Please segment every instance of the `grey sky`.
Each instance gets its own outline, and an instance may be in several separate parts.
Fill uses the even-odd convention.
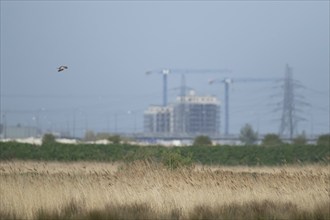
[[[308,133],[329,133],[329,1],[271,1],[267,2],[251,1],[210,1],[186,2],[162,1],[158,2],[144,1],[49,1],[1,1],[1,113],[6,115],[7,124],[35,125],[35,117],[39,116],[39,122],[44,129],[51,128],[58,130],[71,129],[74,119],[80,134],[87,128],[97,131],[114,131],[115,115],[117,115],[117,130],[130,132],[142,130],[142,114],[149,104],[162,104],[162,80],[160,75],[145,76],[146,70],[164,68],[228,68],[233,70],[232,77],[283,77],[286,63],[293,67],[294,78],[298,80],[309,89],[299,91],[313,107],[304,108],[304,117],[308,120],[299,125],[299,131],[304,130]],[[264,83],[237,83],[231,87],[231,133],[238,133],[240,128],[246,123],[250,123],[262,133],[278,131],[281,112],[274,112],[271,105],[280,101],[281,97],[269,98],[273,95],[281,92],[274,84]],[[222,78],[230,74],[209,75],[193,74],[186,75],[187,85],[196,89],[198,94],[210,94],[217,95],[223,103],[223,85],[219,84],[211,86],[207,83],[210,78]],[[169,89],[180,86],[180,75],[173,74],[169,78]],[[174,101],[175,95],[180,91],[170,90],[169,102]],[[61,65],[68,65],[68,70],[58,73],[56,68]]]

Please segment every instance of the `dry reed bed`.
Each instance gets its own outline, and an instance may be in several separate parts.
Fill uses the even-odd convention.
[[[80,162],[74,163],[40,162],[14,162],[0,162],[0,213],[6,213],[10,216],[27,219],[33,219],[40,210],[45,210],[61,212],[64,206],[73,202],[77,204],[85,210],[97,210],[106,209],[110,206],[121,206],[135,204],[146,204],[155,213],[170,213],[174,210],[178,210],[178,216],[183,219],[189,217],[189,213],[197,207],[218,207],[231,204],[245,204],[253,202],[270,201],[274,203],[292,204],[300,210],[310,211],[330,204],[330,175],[329,166],[314,165],[306,166],[274,167],[196,167],[192,169],[186,169],[170,170],[158,164],[153,164],[146,162],[137,162],[130,165],[103,163]]]

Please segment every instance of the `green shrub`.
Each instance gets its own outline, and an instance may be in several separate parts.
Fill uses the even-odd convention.
[[[293,139],[293,144],[299,145],[303,145],[307,144],[307,139],[305,133],[301,133],[303,134],[299,135]]]
[[[254,144],[257,140],[258,136],[257,132],[255,132],[250,124],[246,124],[240,131],[240,141],[246,145],[250,145]]]
[[[170,150],[163,152],[162,157],[162,161],[165,166],[172,170],[181,167],[188,167],[192,166],[193,161],[192,160],[192,155],[191,151],[187,156],[182,155],[180,150],[178,149],[174,149],[176,150]]]
[[[330,147],[330,134],[325,134],[320,136],[319,136],[317,141],[317,145],[327,146]]]
[[[53,134],[47,133],[49,134],[44,134],[42,140],[42,145],[47,145],[52,144],[56,142],[55,136]]]
[[[108,140],[113,144],[120,144],[121,143],[121,139],[120,135],[110,135],[112,136],[108,137]]]
[[[267,134],[264,138],[262,142],[262,145],[265,146],[279,146],[283,144],[282,140],[280,138],[277,134]]]
[[[212,145],[212,141],[211,140],[208,136],[200,135],[201,136],[197,136],[194,140],[193,145],[196,146],[210,146]]]

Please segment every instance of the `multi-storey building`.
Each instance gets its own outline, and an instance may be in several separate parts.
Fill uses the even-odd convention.
[[[155,133],[170,134],[173,136],[200,135],[205,135],[214,136],[219,134],[220,120],[220,102],[215,96],[197,96],[193,91],[189,95],[183,96],[179,96],[175,102],[169,106],[152,106],[147,109],[144,114],[144,124],[145,132],[150,133]]]
[[[219,133],[220,119],[220,104],[217,98],[213,96],[198,96],[191,92],[189,95],[178,97],[175,105],[174,106],[174,131],[175,133],[195,135],[199,134],[210,135],[216,135]]]
[[[144,116],[144,131],[148,133],[172,133],[173,131],[173,110],[172,106],[165,106],[167,107],[161,106],[151,106],[145,111]]]

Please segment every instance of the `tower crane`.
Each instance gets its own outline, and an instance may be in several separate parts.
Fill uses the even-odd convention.
[[[215,74],[222,73],[231,73],[231,70],[227,69],[176,69],[164,68],[166,69],[151,70],[146,72],[147,75],[152,74],[162,74],[163,76],[163,106],[167,106],[167,78],[169,74],[184,74],[182,75],[189,73],[217,73]]]
[[[223,79],[214,79],[209,81],[209,84],[219,83],[223,83],[225,86],[225,135],[227,136],[229,133],[229,87],[232,83],[247,82],[272,82],[281,80],[281,78],[231,78],[227,77]]]

